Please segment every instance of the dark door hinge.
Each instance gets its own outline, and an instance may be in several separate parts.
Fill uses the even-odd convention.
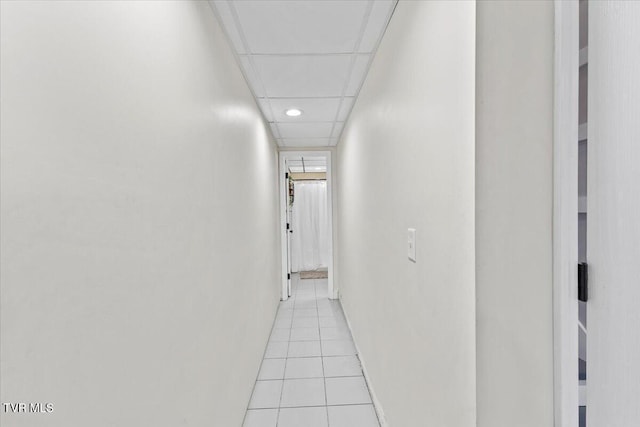
[[[285,173],[285,179],[288,179],[289,175],[288,173]]]
[[[289,272],[287,275],[287,280],[290,280],[291,279],[291,275]]]
[[[588,268],[587,263],[583,262],[578,264],[578,297],[579,301],[587,302],[588,298]]]

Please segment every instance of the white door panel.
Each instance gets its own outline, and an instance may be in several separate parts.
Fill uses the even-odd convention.
[[[588,368],[587,424],[591,427],[625,427],[639,425],[640,413],[640,67],[640,2],[598,2],[589,2],[589,41],[588,204],[587,257],[589,265],[588,338],[587,348]]]

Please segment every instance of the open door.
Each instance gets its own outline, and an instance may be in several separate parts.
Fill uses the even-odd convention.
[[[588,313],[587,368],[588,382],[586,426],[636,426],[640,419],[640,149],[640,33],[637,26],[640,21],[640,2],[589,2],[589,59],[588,100],[588,207],[589,217],[587,225],[588,295],[587,307]]]
[[[323,227],[326,227],[327,234],[321,245],[323,257],[319,257],[323,260],[317,268],[327,279],[327,294],[329,299],[334,299],[338,297],[334,284],[333,241],[333,210],[332,181],[332,155],[330,151],[321,151],[310,150],[306,151],[280,151],[280,157],[281,220],[282,276],[282,289],[281,300],[287,300],[292,293],[292,280],[294,273],[300,269],[300,259],[308,259],[304,257],[300,258],[299,249],[307,248],[299,245],[299,241],[294,241],[296,230],[295,222],[301,218],[295,215],[296,211],[294,205],[296,197],[290,178],[295,174],[295,182],[319,180],[324,182],[324,204],[322,208],[325,212]],[[300,235],[304,234],[305,228],[300,226]],[[301,196],[307,193],[301,191]],[[315,174],[323,177],[313,176]]]
[[[286,226],[287,234],[286,232],[287,257],[287,295],[289,298],[292,294],[291,278],[292,270],[291,254],[293,226],[292,225],[292,208],[294,195],[293,190],[293,182],[288,172],[285,173],[287,197],[286,216]]]

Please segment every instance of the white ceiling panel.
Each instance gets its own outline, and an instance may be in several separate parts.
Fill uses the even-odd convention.
[[[253,92],[255,97],[261,97],[265,95],[264,91],[263,86],[251,62],[251,57],[241,57],[240,62],[245,76]]]
[[[296,165],[297,166],[291,166],[289,167],[289,171],[293,173],[300,173],[304,171],[308,173],[321,173],[326,172],[326,166],[306,166],[305,164],[305,167]]]
[[[233,1],[250,53],[254,54],[309,53],[350,53],[355,50],[367,9],[369,5],[367,1],[287,1]]]
[[[341,98],[336,97],[334,98],[270,98],[270,101],[274,117],[273,121],[286,122],[299,122],[301,117],[290,117],[285,114],[285,111],[291,108],[297,108],[303,112],[303,117],[305,122],[311,121],[328,122],[334,121],[340,105]],[[261,104],[265,100],[261,99]]]
[[[382,34],[381,28],[386,28],[387,23],[392,12],[395,7],[396,1],[390,0],[377,0],[373,2],[373,6],[367,22],[359,48],[359,52],[373,52],[377,47],[378,42]]]
[[[285,139],[282,139],[278,142],[282,143],[280,145],[287,147],[307,147],[322,146],[324,147],[329,146],[333,146],[338,142],[334,139],[328,138],[289,138]]]
[[[357,95],[359,89],[366,76],[369,67],[370,55],[357,55],[349,81],[347,87],[345,94],[349,96],[353,96]]]
[[[209,0],[234,49],[249,85],[279,145],[293,147],[335,146],[354,103],[380,39],[393,12],[397,0]],[[299,117],[285,116],[285,110],[295,107],[303,112]]]
[[[280,138],[280,134],[277,123],[270,123],[270,126],[273,134],[275,138]]]
[[[314,157],[303,155],[296,158],[286,160],[287,168],[292,172],[326,172],[327,162],[325,158],[321,157]]]
[[[275,121],[273,117],[272,111],[269,98],[257,98],[258,104],[264,115],[266,120],[269,122],[273,122]]]
[[[347,118],[353,106],[353,103],[355,99],[354,97],[346,97],[342,98],[342,104],[341,104],[337,118],[338,121],[346,121]]]
[[[332,138],[337,138],[340,134],[343,128],[344,124],[343,122],[335,122],[335,124],[332,132],[331,135]]]
[[[257,73],[261,76],[267,97],[324,97],[341,96],[344,83],[348,76],[351,59],[350,55],[290,56],[275,56],[268,55],[253,57]]]
[[[330,138],[333,126],[333,122],[300,122],[298,123],[278,123],[278,127],[280,131],[280,136],[283,138]]]
[[[287,164],[292,163],[290,164],[295,164],[300,163],[301,165],[304,158],[305,164],[326,165],[326,159],[325,157],[309,155],[300,155],[299,158],[287,158]]]

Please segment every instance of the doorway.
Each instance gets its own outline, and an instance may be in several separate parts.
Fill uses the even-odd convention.
[[[556,2],[556,58],[554,171],[554,309],[556,426],[635,425],[640,417],[640,408],[637,404],[640,388],[640,342],[638,309],[640,266],[639,190],[640,128],[638,120],[640,89],[636,77],[640,72],[640,64],[636,52],[640,37],[635,29],[640,18],[640,8],[637,2]]]
[[[299,152],[287,151],[280,153],[281,227],[282,269],[282,289],[281,300],[287,300],[292,294],[292,280],[294,276],[302,280],[323,278],[327,278],[327,293],[330,299],[336,299],[334,287],[332,199],[331,151],[309,151]]]
[[[580,0],[578,5],[579,61],[578,94],[578,188],[577,194],[578,198],[578,280],[579,284],[586,280],[587,262],[587,182],[588,134],[587,130],[588,124],[588,30],[588,0]],[[587,296],[578,291],[578,371],[579,389],[578,398],[578,427],[586,427],[587,400]]]

